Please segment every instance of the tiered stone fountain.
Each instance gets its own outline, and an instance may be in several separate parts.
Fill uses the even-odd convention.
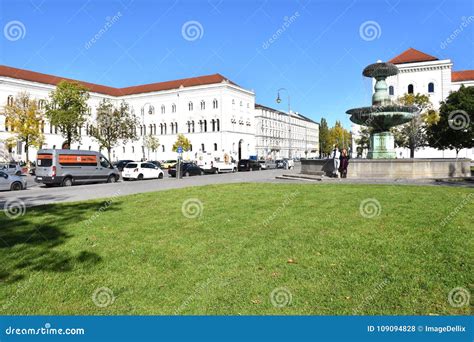
[[[372,77],[376,79],[372,101],[372,106],[350,109],[346,113],[351,115],[350,120],[355,123],[361,125],[371,127],[373,130],[370,137],[370,148],[367,157],[369,159],[391,159],[396,158],[393,135],[389,128],[409,122],[418,110],[416,106],[405,106],[394,104],[390,99],[387,85],[385,81],[387,77],[397,75],[399,70],[394,64],[379,62],[368,66],[363,70],[363,75],[367,77]]]
[[[396,159],[393,135],[389,128],[409,122],[418,111],[418,107],[398,105],[392,102],[389,97],[387,85],[385,81],[387,77],[397,75],[399,71],[395,64],[379,62],[368,66],[363,71],[363,76],[375,78],[376,82],[372,99],[372,106],[351,109],[346,112],[351,115],[350,120],[357,124],[373,128],[370,138],[370,146],[367,159],[350,159],[348,170],[348,178],[376,179],[380,178],[391,179],[421,179],[426,178],[441,179],[457,177],[470,177],[470,159],[442,159],[428,158],[424,159],[416,158]],[[325,176],[331,176],[334,171],[334,163],[332,159],[310,159],[301,161],[301,178],[324,179]],[[298,177],[297,175],[284,175],[291,178]]]

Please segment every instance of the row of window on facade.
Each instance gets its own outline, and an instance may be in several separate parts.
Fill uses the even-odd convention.
[[[435,91],[435,86],[433,82],[429,82],[431,83],[428,83],[428,93],[434,93]],[[409,84],[407,88],[407,93],[410,94],[414,94],[414,86],[413,84]],[[389,95],[394,95],[394,86],[389,86]]]

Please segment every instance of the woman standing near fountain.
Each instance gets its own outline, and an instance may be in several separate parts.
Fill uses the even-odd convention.
[[[349,160],[348,154],[346,149],[344,147],[341,152],[340,158],[340,163],[339,170],[341,179],[342,178],[347,178],[347,171]]]

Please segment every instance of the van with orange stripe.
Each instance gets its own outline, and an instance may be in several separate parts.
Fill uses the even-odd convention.
[[[53,185],[70,186],[77,184],[105,182],[111,183],[118,181],[120,176],[119,172],[100,152],[81,150],[53,149],[40,149],[37,154],[35,181],[49,186]]]

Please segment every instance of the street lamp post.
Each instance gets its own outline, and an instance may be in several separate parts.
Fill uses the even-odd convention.
[[[148,104],[149,107],[148,114],[153,114],[153,112],[152,105],[148,102],[144,104],[141,109],[142,123],[142,148],[142,155],[143,155],[142,159],[144,160],[146,159],[145,154],[145,144],[146,134],[145,115],[145,108]],[[152,133],[153,132],[150,132],[150,136]]]
[[[291,151],[291,145],[292,147],[291,138],[291,112],[290,95],[287,89],[285,88],[279,88],[277,92],[277,97],[276,101],[279,105],[280,102],[281,104],[280,91],[286,91],[287,95],[288,111],[288,157],[290,160],[292,156]]]

